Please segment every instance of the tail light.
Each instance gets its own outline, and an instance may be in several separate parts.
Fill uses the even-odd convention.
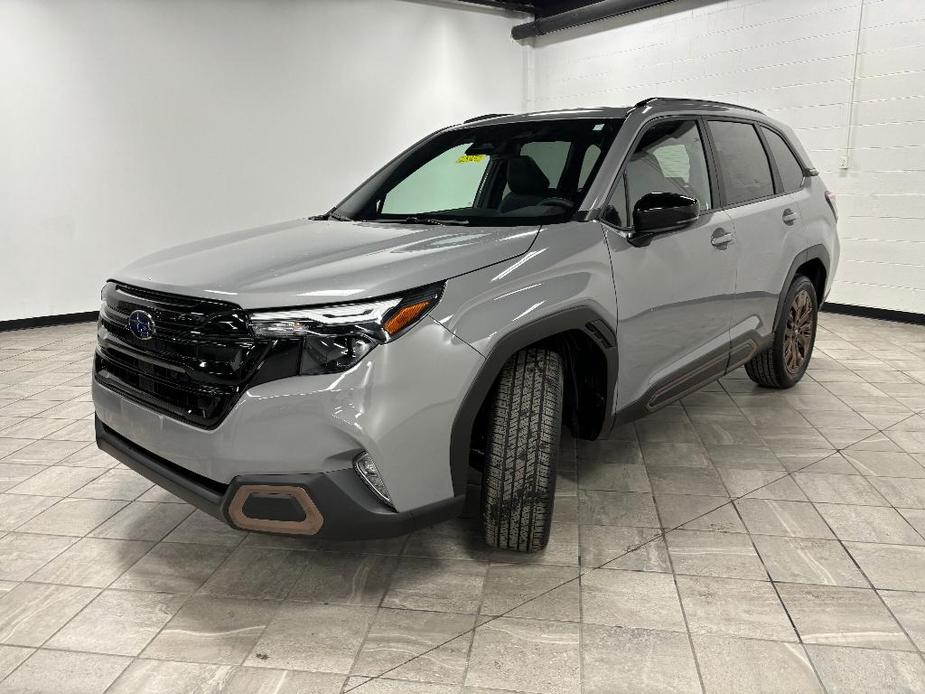
[[[832,211],[836,221],[838,220],[838,210],[836,202],[836,198],[835,194],[829,191],[825,191],[825,197],[827,202]]]

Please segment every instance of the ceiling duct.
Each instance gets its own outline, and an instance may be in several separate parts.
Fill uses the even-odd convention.
[[[675,0],[600,0],[596,2],[552,15],[538,18],[533,21],[515,26],[512,30],[512,37],[516,40],[521,40],[575,27],[673,1]]]

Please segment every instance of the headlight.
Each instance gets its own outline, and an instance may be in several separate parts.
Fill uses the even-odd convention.
[[[412,291],[403,296],[368,302],[299,309],[254,312],[249,315],[252,329],[256,336],[284,339],[300,338],[302,342],[300,373],[304,375],[341,372],[356,364],[377,345],[395,339],[425,316],[440,299],[443,285]]]

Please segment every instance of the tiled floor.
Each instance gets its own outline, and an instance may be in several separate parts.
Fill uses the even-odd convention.
[[[362,543],[303,542],[232,531],[159,490],[94,449],[88,370],[95,329],[88,324],[0,334],[0,692],[64,692],[406,693],[713,691],[925,691],[925,328],[825,314],[809,378],[787,393],[759,390],[741,372],[597,443],[565,441],[552,543],[544,553],[527,557],[494,552],[480,545],[472,519],[452,522],[394,540]]]

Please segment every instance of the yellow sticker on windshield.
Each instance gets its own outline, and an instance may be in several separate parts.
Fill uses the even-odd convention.
[[[457,163],[468,163],[479,162],[483,160],[486,155],[482,154],[477,154],[475,155],[462,155],[457,159]]]

